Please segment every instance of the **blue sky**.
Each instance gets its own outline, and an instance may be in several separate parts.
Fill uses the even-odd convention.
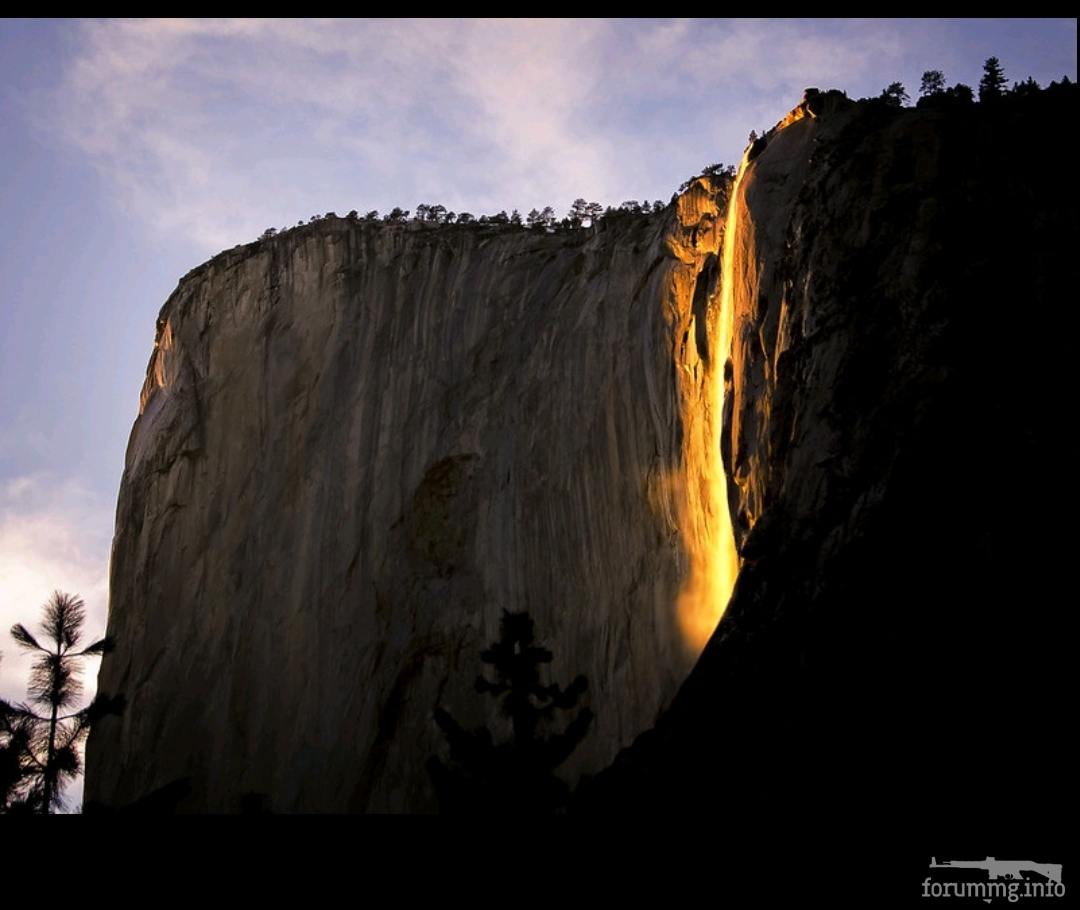
[[[1050,20],[424,20],[0,21],[0,582],[0,631],[17,621],[33,622],[53,587],[84,594],[96,633],[104,628],[108,550],[125,447],[152,342],[156,313],[182,274],[218,251],[314,214],[437,202],[476,214],[551,204],[561,213],[577,195],[612,205],[627,199],[667,199],[684,178],[712,161],[737,162],[749,131],[770,126],[798,101],[805,86],[844,88],[853,97],[878,93],[887,83],[901,79],[915,96],[922,70],[941,68],[949,81],[977,85],[984,58],[997,54],[1010,80],[1076,78],[1076,19]],[[0,696],[21,698],[26,667],[3,634]]]

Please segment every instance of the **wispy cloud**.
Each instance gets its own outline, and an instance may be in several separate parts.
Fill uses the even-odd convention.
[[[165,231],[176,232],[211,252],[327,209],[408,207],[425,199],[476,212],[567,203],[578,194],[617,204],[621,199],[666,196],[684,174],[715,158],[734,158],[747,132],[779,117],[807,83],[848,83],[899,52],[887,28],[854,24],[824,27],[759,21],[479,20],[156,20],[79,23],[74,55],[52,109],[62,137],[95,161],[130,214]]]

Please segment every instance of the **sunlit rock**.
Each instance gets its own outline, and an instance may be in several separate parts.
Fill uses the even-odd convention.
[[[722,484],[714,394],[724,357],[709,355],[726,184],[702,178],[662,215],[624,218],[568,233],[327,219],[224,254],[186,275],[162,312],[120,492],[112,563],[109,631],[119,646],[102,664],[101,686],[129,697],[124,718],[95,728],[88,752],[87,799],[124,804],[179,778],[192,779],[185,810],[236,811],[244,794],[266,794],[272,811],[434,810],[425,763],[443,744],[431,714],[438,703],[466,723],[496,723],[473,690],[480,650],[496,637],[502,610],[528,610],[555,657],[554,678],[586,674],[595,725],[563,771],[570,780],[599,769],[651,723],[669,700],[720,614],[717,606],[698,620],[712,625],[688,638],[677,612],[714,545],[702,502],[715,511]]]

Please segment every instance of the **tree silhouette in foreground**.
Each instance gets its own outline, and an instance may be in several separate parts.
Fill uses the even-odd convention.
[[[552,773],[567,759],[584,737],[594,716],[588,707],[581,708],[562,733],[542,734],[541,726],[552,720],[555,710],[572,711],[588,684],[581,674],[566,688],[540,682],[540,666],[552,662],[552,653],[534,642],[534,624],[529,614],[504,611],[500,624],[500,638],[481,654],[481,660],[493,668],[495,680],[480,675],[476,681],[476,690],[502,700],[501,711],[511,722],[512,735],[508,741],[496,745],[490,730],[483,726],[471,731],[464,729],[442,707],[435,708],[435,720],[449,743],[449,764],[433,756],[428,765],[442,810],[449,812],[511,813],[555,813],[564,807],[569,794],[568,787]]]
[[[30,704],[10,704],[0,699],[0,724],[7,740],[4,758],[8,765],[7,778],[15,777],[2,805],[4,811],[49,813],[63,806],[62,789],[81,774],[81,764],[78,749],[94,722],[106,714],[119,714],[123,706],[123,698],[98,695],[89,706],[72,711],[82,692],[80,664],[83,658],[105,654],[112,647],[108,638],[101,639],[77,651],[85,616],[85,605],[79,597],[56,591],[44,606],[41,633],[46,642],[44,646],[20,623],[12,627],[11,634],[20,647],[37,655],[31,670],[28,691]],[[43,710],[40,715],[30,705]]]

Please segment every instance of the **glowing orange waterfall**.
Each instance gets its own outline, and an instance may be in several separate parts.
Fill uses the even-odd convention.
[[[728,505],[727,484],[722,462],[720,444],[724,398],[723,370],[731,349],[734,307],[735,257],[738,222],[738,192],[747,163],[745,156],[733,184],[728,203],[722,249],[722,268],[718,312],[714,310],[715,302],[710,302],[710,349],[715,353],[710,357],[704,385],[704,443],[693,459],[701,464],[687,467],[695,473],[688,482],[683,521],[683,537],[691,562],[691,571],[678,598],[677,613],[683,639],[695,655],[700,652],[717,626],[728,604],[738,571],[738,561]]]

